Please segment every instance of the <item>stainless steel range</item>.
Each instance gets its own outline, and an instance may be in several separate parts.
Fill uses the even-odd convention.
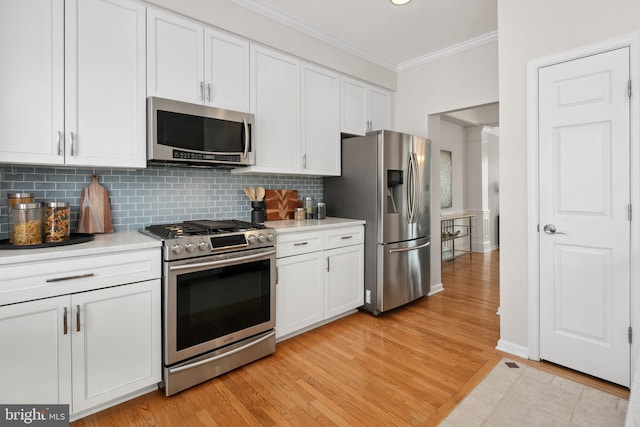
[[[163,241],[162,253],[163,259],[163,388],[168,396],[275,352],[275,285],[276,279],[275,230],[262,225],[233,220],[194,220],[180,223],[148,226],[140,232]]]

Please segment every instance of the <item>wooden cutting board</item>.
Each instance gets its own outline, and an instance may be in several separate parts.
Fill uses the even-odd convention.
[[[98,174],[92,174],[92,184],[82,189],[77,232],[80,233],[109,233],[113,232],[108,190],[103,186],[98,183]]]
[[[297,190],[271,190],[267,189],[265,192],[266,221],[272,221],[288,219],[293,219],[295,208],[302,206],[298,199],[298,194]]]

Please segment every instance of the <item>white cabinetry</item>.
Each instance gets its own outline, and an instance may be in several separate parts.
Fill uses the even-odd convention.
[[[389,129],[391,125],[391,93],[367,84],[363,82],[346,78],[342,78],[342,119],[341,130],[345,133],[359,135],[364,135],[369,131],[385,129]]]
[[[149,7],[147,17],[147,96],[154,96],[245,112],[249,112],[249,43],[243,40],[205,26],[197,22]]]
[[[69,404],[72,419],[113,404],[156,385],[161,379],[160,257],[157,249],[118,254],[81,257],[32,263],[3,266],[0,272],[7,280],[2,286],[3,303],[21,302],[0,306],[0,337],[4,350],[0,354],[0,376],[3,380],[3,386],[0,390],[0,401],[7,403],[39,402]],[[44,299],[30,300],[38,294]]]
[[[340,101],[339,76],[326,69],[301,62],[296,58],[259,46],[251,45],[251,111],[256,116],[256,159],[255,166],[235,169],[231,172],[235,174],[250,173],[271,173],[328,176],[340,174]]]
[[[35,2],[3,2],[0,6],[0,54],[5,60],[0,68],[0,107],[4,136],[0,142],[0,162],[17,163],[118,167],[144,167],[146,163],[145,56],[145,9],[142,3],[126,0],[40,0]]]
[[[336,74],[322,68],[302,63],[302,141],[303,147],[302,151],[303,161],[302,166],[304,174],[308,174],[328,176],[339,176],[341,172],[340,129],[340,77]]]
[[[352,226],[315,231],[278,233],[277,248],[278,283],[276,289],[276,337],[280,339],[289,337],[347,314],[364,303],[364,226]]]

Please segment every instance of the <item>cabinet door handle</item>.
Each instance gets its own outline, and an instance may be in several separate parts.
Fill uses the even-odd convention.
[[[200,83],[200,99],[204,101],[204,83],[202,80]]]
[[[80,323],[80,305],[77,305],[76,321],[77,327],[77,332],[80,332],[81,328]]]
[[[90,277],[94,276],[94,273],[86,273],[88,274],[83,274],[79,275],[56,278],[47,279],[45,283],[60,282],[58,281],[72,280],[77,279]]]
[[[305,169],[306,169],[306,154],[304,154],[302,160],[303,160],[302,164],[303,163],[302,167]]]
[[[63,328],[63,332],[65,336],[68,332],[68,322],[67,318],[68,312],[67,314],[68,309],[65,305],[64,310]]]
[[[58,155],[62,155],[62,150],[61,146],[62,138],[62,131],[57,131],[57,147]]]
[[[329,272],[330,270],[330,259],[331,258],[327,257],[327,264],[326,271]]]
[[[354,236],[350,235],[348,236],[344,236],[340,238],[343,240],[350,239]]]
[[[211,100],[211,85],[209,82],[207,85],[207,101],[210,102]]]
[[[72,132],[70,132],[70,155],[73,156],[75,155],[74,143],[75,143],[74,137],[74,133]]]
[[[303,246],[308,244],[308,242],[302,242],[298,243],[295,243],[294,246]]]

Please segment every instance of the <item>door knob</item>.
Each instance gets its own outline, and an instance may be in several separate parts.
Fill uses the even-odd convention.
[[[556,229],[555,225],[551,224],[547,224],[543,227],[543,231],[547,234],[560,234],[564,235],[567,233],[561,232],[557,232]]]

